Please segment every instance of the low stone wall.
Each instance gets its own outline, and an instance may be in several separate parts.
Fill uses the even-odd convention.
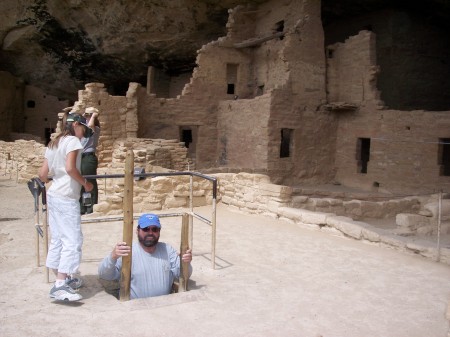
[[[29,141],[23,140],[17,140],[13,142],[8,142],[0,141],[0,174],[4,176],[10,176],[10,178],[20,182],[26,182],[30,179],[37,176],[39,168],[42,164],[45,151],[45,146],[33,140]]]
[[[188,176],[169,176],[149,177],[143,180],[134,181],[133,192],[134,192],[133,205],[133,213],[139,213],[148,212],[156,210],[179,208],[184,208],[189,206],[190,191],[190,177]],[[117,215],[123,213],[124,181],[123,177],[115,179],[108,179],[104,181],[98,180],[99,184],[99,193],[100,203],[94,206],[94,211],[106,215]],[[212,203],[212,183],[204,178],[193,177],[193,207],[208,205]],[[166,173],[171,171],[160,168],[152,172]],[[123,173],[123,170],[118,170],[115,173]],[[112,171],[107,174],[115,174]]]
[[[343,236],[358,240],[364,241],[413,254],[417,254],[430,259],[437,260],[438,256],[438,251],[436,245],[432,245],[428,242],[413,241],[403,236],[396,235],[386,230],[374,227],[364,222],[356,221],[348,217],[327,213],[309,211],[309,210],[279,207],[277,215],[281,218],[307,227],[311,229],[329,233],[335,235]],[[439,258],[440,262],[450,265],[450,248],[442,247],[439,252]]]
[[[356,220],[367,218],[374,218],[379,219],[395,217],[398,213],[403,212],[418,213],[420,206],[420,202],[418,198],[414,197],[409,197],[379,201],[375,201],[359,200],[355,199],[351,200],[343,200],[336,198],[316,198],[305,196],[296,196],[292,198],[292,207],[299,208],[319,212],[333,213],[337,215],[341,215],[348,216]]]
[[[121,168],[123,173],[125,166],[125,161],[127,150],[132,149],[134,153],[134,166],[145,168],[146,172],[152,172],[154,166],[165,168],[169,170],[184,171],[188,169],[187,149],[182,142],[175,140],[136,138],[128,138],[126,139],[117,139],[112,145],[112,158],[110,162],[105,165],[105,170]]]
[[[244,173],[237,174],[215,174],[219,182],[219,197],[223,203],[236,208],[247,213],[255,213],[286,220],[298,224],[307,228],[324,232],[334,235],[343,236],[398,250],[436,260],[450,265],[450,249],[442,246],[438,252],[436,245],[432,245],[429,241],[412,240],[407,237],[397,235],[387,230],[372,226],[364,222],[355,220],[351,217],[338,215],[331,212],[323,212],[291,207],[292,195],[291,187],[270,184],[268,177],[263,175],[255,175]],[[404,209],[412,209],[420,212],[420,198],[411,197],[406,199],[386,201],[380,203],[355,200],[348,201],[352,206],[352,213],[358,216],[381,215],[385,212],[390,215],[395,215],[395,212],[400,212]],[[332,206],[332,201],[325,201],[328,207]]]
[[[383,229],[377,228],[348,216],[342,216],[332,212],[322,212],[315,210],[301,209],[293,207],[292,187],[271,184],[268,175],[244,173],[219,173],[210,175],[218,179],[218,190],[217,201],[251,214],[259,214],[292,222],[311,229],[364,241],[437,260],[450,266],[450,249],[445,247],[438,251],[435,245],[431,246],[429,241],[414,241]],[[190,185],[190,176],[162,176],[134,181],[134,212],[139,213],[155,210],[181,208],[189,207]],[[0,142],[0,172],[19,182],[25,182],[36,176],[46,148],[41,144],[31,141],[18,140],[14,142]],[[175,172],[180,169],[185,170],[184,163],[167,159],[172,157],[185,158],[177,152],[182,151],[178,143],[164,141],[136,140],[132,146],[135,152],[136,165],[147,163],[145,172]],[[104,215],[117,215],[123,213],[123,199],[124,187],[123,178],[99,179],[99,203],[94,208],[95,212]],[[212,204],[212,182],[193,176],[193,207],[208,205]],[[125,150],[129,148],[128,139],[116,143],[112,164],[99,170],[98,174],[124,174]],[[419,201],[413,198],[406,201],[397,201],[384,205],[385,211],[402,213],[401,209],[411,208],[415,211],[423,212],[417,204]],[[372,208],[367,206],[366,201],[352,200],[353,209],[358,209],[357,216],[372,214]],[[178,170],[170,170],[153,164],[162,162],[171,162],[171,165]]]

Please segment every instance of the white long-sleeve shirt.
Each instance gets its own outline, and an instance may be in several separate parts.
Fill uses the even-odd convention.
[[[157,244],[155,252],[150,254],[145,251],[138,242],[134,242],[132,246],[131,280],[130,287],[130,299],[141,298],[164,295],[171,293],[173,280],[179,278],[180,272],[180,258],[174,248],[168,244],[161,242]],[[122,259],[113,260],[110,254],[103,259],[98,269],[99,277],[106,280],[119,280],[121,271]],[[192,268],[189,264],[189,276],[192,272]]]

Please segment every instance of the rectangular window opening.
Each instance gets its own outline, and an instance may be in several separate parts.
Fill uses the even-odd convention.
[[[259,85],[257,88],[257,91],[256,96],[259,96],[264,94],[264,84],[263,85]]]
[[[443,176],[450,176],[450,138],[442,138],[440,139],[439,140],[439,159],[438,163],[440,166],[440,175]]]
[[[192,133],[192,129],[182,128],[180,130],[180,134],[181,142],[184,142],[186,148],[189,148],[189,146],[192,142],[193,140]]]
[[[227,94],[234,94],[235,92],[235,85],[230,83],[227,86]]]
[[[231,94],[232,95],[236,94],[236,86],[238,79],[238,69],[239,65],[237,64],[227,63],[226,66],[226,72],[227,94]]]
[[[368,170],[368,163],[370,159],[370,145],[371,141],[370,138],[358,138],[357,149],[358,174],[359,173],[367,174]]]
[[[334,50],[330,49],[328,49],[326,50],[327,56],[327,57],[331,59],[332,57],[333,59],[334,54]]]
[[[281,129],[281,135],[280,154],[280,158],[285,158],[290,157],[290,151],[292,139],[293,130],[291,129],[283,129],[285,128]]]

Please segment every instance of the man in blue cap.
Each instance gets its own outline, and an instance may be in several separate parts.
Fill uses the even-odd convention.
[[[132,248],[130,295],[130,299],[141,298],[164,295],[171,293],[174,279],[180,278],[180,257],[176,250],[170,245],[159,241],[161,226],[158,215],[148,213],[140,216],[136,232],[139,242],[134,242]],[[131,249],[125,242],[119,242],[115,246],[112,252],[104,258],[98,268],[99,276],[102,279],[111,281],[120,279],[122,262],[122,256],[129,256]],[[189,248],[181,257],[183,262],[192,262],[192,254]],[[189,276],[192,272],[192,268],[189,263]]]

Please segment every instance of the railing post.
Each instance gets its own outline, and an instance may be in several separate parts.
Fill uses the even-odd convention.
[[[193,209],[193,177],[194,176],[190,175],[190,199],[189,206],[190,210],[189,221],[189,245],[190,249],[193,249],[193,215],[192,217]]]

